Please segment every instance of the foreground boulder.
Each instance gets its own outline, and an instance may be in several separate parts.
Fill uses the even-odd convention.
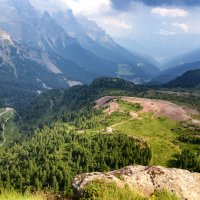
[[[129,166],[122,169],[106,173],[98,173],[100,172],[82,174],[75,177],[73,182],[73,186],[77,195],[82,196],[84,192],[84,187],[94,181],[98,180],[102,180],[108,182],[112,182],[116,183],[119,187],[123,187],[124,185],[128,184],[130,188],[136,189],[138,192],[143,193],[146,197],[152,194],[158,190],[167,190],[177,195],[180,199],[187,200],[200,200],[200,174],[196,173],[192,173],[186,170],[178,169],[173,168],[173,169],[166,168],[158,166],[156,167],[149,167],[136,165],[134,166]]]

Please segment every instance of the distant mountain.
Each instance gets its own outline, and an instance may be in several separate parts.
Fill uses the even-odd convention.
[[[198,62],[182,64],[183,65],[176,66],[161,72],[157,77],[152,80],[152,82],[157,83],[166,83],[172,80],[190,70],[199,69],[200,69],[200,61],[198,61]]]
[[[76,63],[84,69],[84,70],[98,74],[100,76],[106,75],[109,76],[116,76],[116,65],[113,63],[98,56],[91,51],[88,50],[82,47],[77,40],[77,39],[70,37],[65,30],[54,21],[51,17],[49,13],[45,12],[42,17],[41,19],[41,23],[40,27],[38,31],[40,33],[41,43],[47,52],[51,52],[51,53],[59,55],[64,58],[67,59],[71,60]]]
[[[200,69],[196,69],[198,70],[192,70],[188,71],[181,76],[180,76],[175,79],[171,81],[166,84],[165,85],[165,86],[176,87],[193,87],[200,86]]]
[[[88,82],[85,80],[91,81],[95,75],[86,71],[73,62],[65,59],[55,54],[51,54],[43,51],[40,51],[25,45],[19,44],[12,39],[10,35],[5,32],[0,31],[0,72],[1,82],[5,81],[16,82],[20,84],[24,83],[27,87],[32,88],[36,90],[42,91],[46,89],[63,87],[64,88],[68,87],[72,84],[74,80],[81,82]]]
[[[144,78],[151,77],[159,71],[152,60],[148,59],[144,56],[134,53],[136,54],[130,52],[118,44],[102,29],[93,21],[87,19],[86,17],[82,16],[75,18],[72,12],[68,10],[69,11],[53,13],[52,16],[56,21],[59,25],[63,27],[67,33],[74,37],[76,37],[82,46],[98,55],[99,57],[104,58],[114,63],[117,67],[117,73],[120,78],[120,76],[130,80],[136,78],[140,77],[144,79]]]
[[[13,41],[12,45],[7,47],[15,49],[15,55],[8,55],[10,62],[6,69],[14,69],[9,71],[4,70],[4,79],[12,77],[14,80],[19,76],[18,80],[29,81],[36,89],[42,90],[41,85],[46,88],[68,87],[75,84],[90,82],[97,77],[118,77],[127,79],[138,83],[148,81],[159,72],[152,62],[144,57],[131,53],[119,45],[103,30],[97,26],[95,22],[91,21],[84,17],[75,17],[70,10],[63,12],[49,14],[47,11],[41,14],[30,4],[29,0],[0,0],[1,5],[0,10],[0,29],[9,34]],[[20,63],[25,62],[24,66]],[[20,75],[24,77],[22,79]]]
[[[29,1],[30,0],[0,0],[0,5],[1,3],[0,10],[0,29],[4,30],[10,34],[17,42],[25,44],[28,44],[32,46],[37,44],[38,42],[38,38],[37,27],[39,23],[39,19],[40,17],[36,11],[31,5]]]
[[[162,67],[166,68],[170,68],[174,66],[183,65],[181,64],[191,63],[195,62],[200,61],[200,48],[199,48],[195,50],[184,54],[182,54],[171,59],[167,60],[166,60],[162,63]]]

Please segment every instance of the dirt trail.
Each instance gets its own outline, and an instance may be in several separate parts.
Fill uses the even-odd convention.
[[[112,133],[114,131],[116,126],[121,125],[125,123],[133,120],[138,118],[139,117],[137,113],[131,112],[130,113],[131,118],[127,120],[117,123],[109,127],[108,126],[106,130],[108,133]]]

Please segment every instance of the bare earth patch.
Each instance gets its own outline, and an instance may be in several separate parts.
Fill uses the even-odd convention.
[[[108,107],[105,111],[105,113],[109,114],[109,115],[113,113],[114,112],[119,110],[119,106],[118,103],[114,102],[111,102],[107,104]]]
[[[133,103],[139,103],[143,108],[144,109],[140,112],[142,113],[153,112],[155,116],[160,117],[167,117],[175,121],[185,121],[192,120],[192,116],[191,118],[192,115],[197,115],[198,113],[198,111],[194,109],[189,108],[184,106],[180,106],[173,103],[167,101],[151,99],[147,99],[131,97],[122,97],[122,100],[127,101]],[[199,123],[200,121],[196,120],[193,120],[196,124],[197,122]]]
[[[115,126],[119,125],[131,120],[138,119],[139,119],[139,113],[152,113],[157,117],[166,117],[174,121],[190,121],[195,124],[200,125],[200,120],[194,119],[191,117],[200,113],[197,110],[189,108],[185,106],[180,106],[170,102],[162,100],[150,99],[131,97],[121,97],[121,100],[129,102],[135,104],[135,103],[139,103],[143,108],[142,110],[137,113],[132,111],[130,111],[130,113],[131,119],[115,124],[107,128],[107,132],[112,132],[115,130]],[[114,96],[106,96],[96,100],[96,108],[106,108],[104,112],[110,115],[111,114],[116,111],[120,111],[120,109],[119,105],[116,101],[117,98]]]

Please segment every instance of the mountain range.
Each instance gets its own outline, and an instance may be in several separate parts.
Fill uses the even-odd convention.
[[[1,52],[0,57],[2,76],[1,82],[3,82],[6,76],[6,81],[13,82],[13,80],[23,84],[28,84],[37,91],[43,91],[50,88],[67,87],[79,84],[88,83],[97,77],[107,76],[108,77],[120,77],[139,83],[148,81],[158,73],[159,71],[152,61],[141,55],[131,53],[127,50],[118,44],[102,29],[94,22],[82,16],[75,17],[70,9],[68,10],[51,14],[46,11],[42,14],[33,7],[28,0],[0,0],[1,5],[0,12],[0,41],[0,46]]]
[[[98,77],[116,77],[125,79],[133,82],[137,84],[150,82],[153,83],[163,84],[168,82],[183,74],[189,70],[200,69],[199,49],[189,53],[178,56],[164,62],[160,64],[152,58],[135,52],[130,51],[120,45],[109,35],[93,21],[83,16],[74,16],[72,10],[60,11],[49,13],[46,11],[42,14],[32,6],[29,0],[0,0],[1,5],[0,10],[0,82],[2,90],[17,91],[21,94],[31,96],[55,88],[67,88],[76,85],[88,84]],[[7,99],[8,104],[12,104],[16,101],[12,92]],[[158,69],[161,66],[168,69],[162,71]],[[12,101],[8,100],[12,97]]]

